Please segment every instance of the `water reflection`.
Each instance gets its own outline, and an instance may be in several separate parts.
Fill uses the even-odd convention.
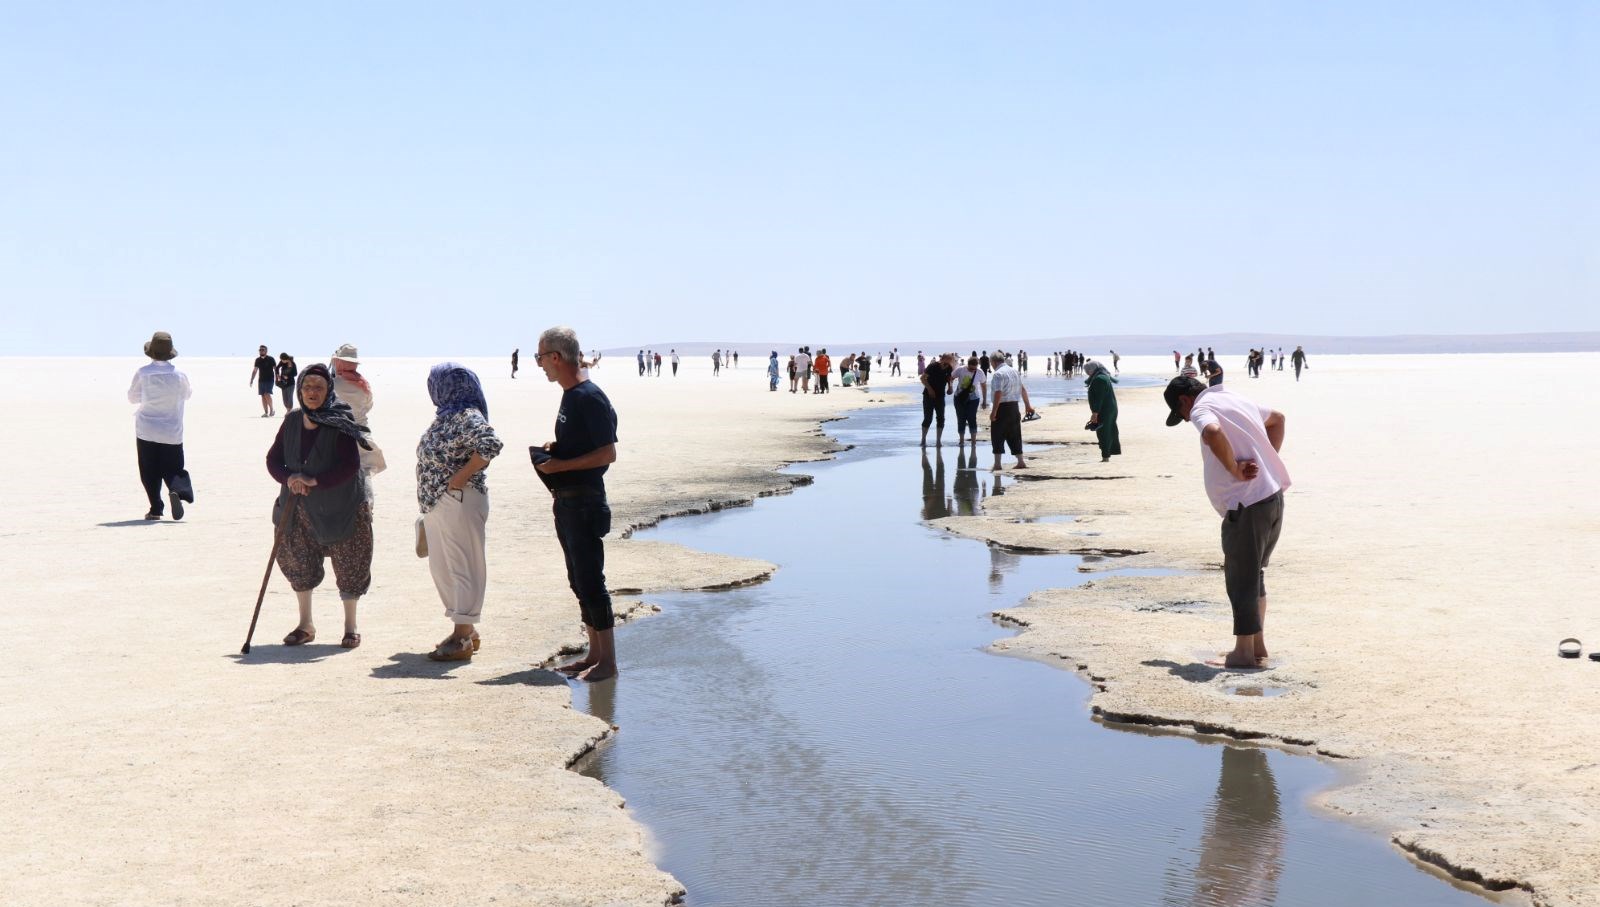
[[[922,505],[921,516],[922,520],[932,520],[949,516],[951,512],[950,502],[945,496],[945,466],[942,451],[936,450],[933,455],[936,466],[930,465],[929,452],[924,448],[921,459],[922,473]]]
[[[1216,794],[1206,814],[1189,903],[1198,907],[1271,907],[1279,902],[1279,879],[1283,871],[1284,835],[1278,788],[1265,752],[1259,749],[1222,746]]]
[[[953,486],[953,508],[956,515],[963,516],[976,516],[982,512],[983,489],[979,481],[975,456],[969,460],[964,454],[958,453],[956,460],[956,473]]]
[[[977,512],[1006,482],[957,455],[951,493],[942,451],[925,455],[903,441],[915,435],[918,412],[908,408],[853,417],[839,433],[857,447],[832,464],[807,464],[819,486],[735,510],[669,522],[645,536],[750,558],[782,554],[781,569],[763,586],[653,597],[665,613],[621,628],[625,692],[617,684],[575,688],[573,704],[623,728],[590,769],[627,798],[629,809],[655,831],[659,864],[683,882],[695,907],[804,904],[810,907],[900,907],[907,904],[1054,906],[1062,904],[1195,905],[1267,904],[1330,907],[1358,904],[1457,907],[1476,901],[1405,865],[1381,840],[1310,817],[1301,803],[1332,774],[1324,765],[1294,756],[1109,731],[1083,718],[1084,688],[1068,671],[987,653],[998,631],[982,614],[1013,605],[1033,590],[1081,583],[1073,557],[1024,555],[927,531],[905,506],[919,465],[921,518]],[[796,527],[833,526],[842,500],[850,504],[850,532],[813,532],[805,545],[782,546]]]

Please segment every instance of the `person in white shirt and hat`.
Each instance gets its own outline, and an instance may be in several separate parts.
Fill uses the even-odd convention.
[[[330,368],[334,374],[334,391],[339,399],[350,406],[354,423],[370,431],[369,415],[374,403],[372,388],[367,379],[359,373],[360,358],[356,345],[347,343],[337,347],[330,360]],[[369,433],[368,438],[371,448],[360,450],[361,468],[368,481],[366,488],[370,499],[372,488],[370,477],[386,470],[386,462],[380,447],[371,438]]]
[[[1268,600],[1264,574],[1281,533],[1284,511],[1283,493],[1292,484],[1280,452],[1285,437],[1285,414],[1232,393],[1225,385],[1210,386],[1193,377],[1181,376],[1172,379],[1163,393],[1169,409],[1166,426],[1188,421],[1199,431],[1205,491],[1220,518],[1225,586],[1233,614],[1234,649],[1224,654],[1219,665],[1228,668],[1266,667],[1268,656],[1263,632]]]
[[[139,405],[135,415],[136,439],[140,477],[149,502],[145,520],[159,520],[165,515],[161,492],[163,482],[167,487],[174,520],[182,520],[185,504],[194,502],[193,491],[185,465],[183,442],[183,418],[185,402],[193,393],[188,378],[170,362],[177,354],[169,333],[157,331],[144,346],[144,352],[152,361],[137,371],[128,391],[128,402]]]

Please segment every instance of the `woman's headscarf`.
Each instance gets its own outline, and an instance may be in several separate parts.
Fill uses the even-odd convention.
[[[296,397],[303,415],[315,424],[333,429],[354,438],[361,448],[370,450],[372,446],[365,436],[370,430],[354,422],[352,408],[338,399],[333,387],[333,377],[328,366],[315,362],[301,371],[296,383]],[[311,377],[320,377],[327,384],[327,396],[322,406],[315,410],[308,409],[303,396],[303,385]]]
[[[469,409],[477,409],[487,419],[489,414],[487,405],[478,376],[469,368],[454,362],[445,362],[434,366],[430,371],[427,382],[430,397],[436,408],[436,415],[441,418]]]
[[[1109,374],[1109,370],[1103,364],[1096,360],[1089,360],[1083,366],[1086,376],[1085,384],[1087,384],[1100,374],[1106,374],[1111,382],[1116,382],[1117,379]]]

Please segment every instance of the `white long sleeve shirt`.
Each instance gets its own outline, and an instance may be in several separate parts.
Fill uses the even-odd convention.
[[[153,361],[137,371],[128,392],[129,402],[139,405],[135,415],[136,437],[142,440],[166,444],[183,444],[183,417],[185,401],[191,396],[192,390],[187,376],[169,362]]]

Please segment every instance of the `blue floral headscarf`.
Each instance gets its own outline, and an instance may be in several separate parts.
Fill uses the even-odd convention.
[[[443,418],[468,409],[477,409],[487,420],[488,409],[479,378],[471,369],[454,362],[445,362],[434,366],[430,371],[427,381],[430,398],[435,405],[437,417]]]

